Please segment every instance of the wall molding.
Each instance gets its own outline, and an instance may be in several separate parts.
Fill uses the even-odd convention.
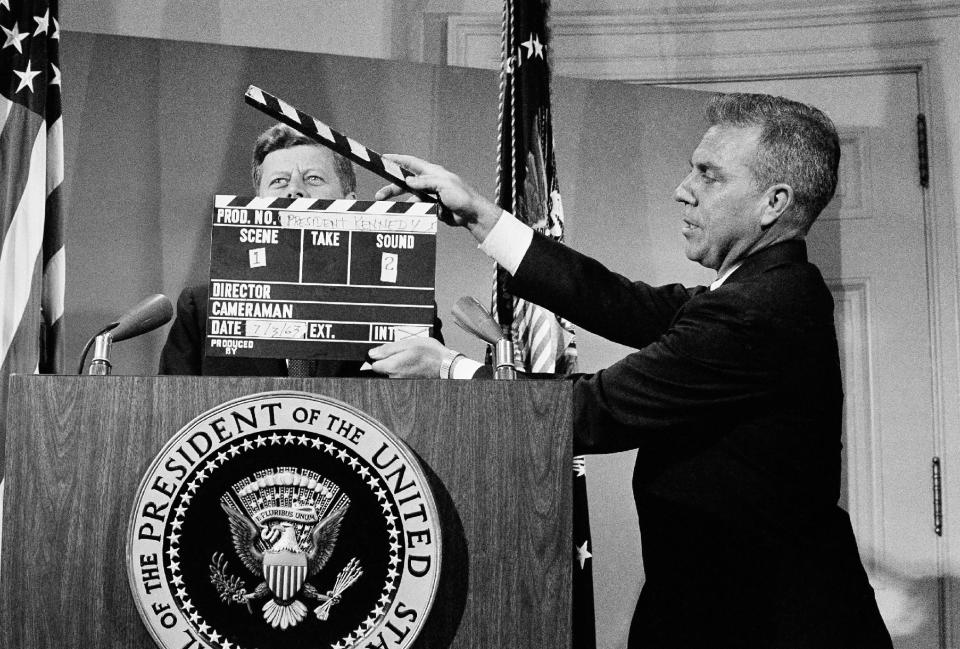
[[[874,71],[919,70],[929,62],[942,40],[925,26],[924,20],[942,15],[960,16],[960,0],[948,3],[937,3],[938,9],[921,10],[915,6],[878,14],[876,9],[840,5],[831,16],[808,10],[793,10],[795,19],[748,17],[742,12],[718,12],[715,20],[653,16],[633,12],[596,16],[555,14],[551,17],[553,45],[551,54],[554,71],[558,75],[642,83],[681,83],[812,75],[864,73]],[[459,14],[446,17],[446,64],[493,69],[499,68],[501,16],[490,14]]]
[[[720,31],[803,29],[811,27],[914,21],[960,16],[960,0],[915,0],[910,2],[888,0],[880,3],[848,2],[809,4],[802,6],[784,3],[763,4],[729,3],[722,10],[715,7],[694,7],[686,8],[650,6],[623,11],[551,11],[550,22],[554,35],[627,34],[631,35],[693,33]],[[488,31],[492,26],[499,35],[501,19],[500,12],[449,12],[435,5],[433,9],[428,8],[427,13],[447,13],[453,31]]]
[[[839,342],[845,400],[844,412],[847,494],[849,511],[863,559],[869,564],[876,561],[884,546],[884,519],[882,455],[882,443],[873,405],[873,383],[872,376],[869,298],[870,289],[869,280],[864,278],[851,278],[846,280],[828,279],[827,284],[834,298],[835,308],[835,321]]]

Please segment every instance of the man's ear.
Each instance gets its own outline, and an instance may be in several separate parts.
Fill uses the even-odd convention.
[[[356,193],[354,192],[348,192],[344,197],[345,199],[356,200]]]
[[[794,198],[794,193],[792,187],[786,184],[777,184],[772,186],[765,192],[764,199],[765,202],[761,216],[761,226],[764,230],[775,224],[784,213],[789,209],[793,202]]]

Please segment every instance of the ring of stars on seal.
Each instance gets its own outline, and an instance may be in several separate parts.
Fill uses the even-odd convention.
[[[436,593],[441,561],[441,531],[436,506],[425,476],[414,453],[379,422],[349,405],[324,396],[298,392],[267,392],[230,401],[203,413],[180,430],[160,451],[142,479],[128,527],[127,548],[128,579],[143,622],[157,644],[165,649],[263,649],[295,646],[346,649],[368,646],[401,649],[410,645],[422,629]]]

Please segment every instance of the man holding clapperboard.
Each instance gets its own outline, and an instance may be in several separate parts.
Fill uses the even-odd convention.
[[[842,391],[832,297],[818,269],[806,260],[805,234],[836,191],[840,143],[833,122],[816,108],[768,95],[717,95],[706,107],[708,129],[691,157],[691,170],[673,194],[682,207],[679,225],[688,258],[718,272],[711,287],[651,286],[616,275],[597,262],[536,233],[444,168],[409,156],[387,156],[415,175],[377,192],[380,199],[409,190],[435,193],[452,214],[452,223],[467,228],[486,252],[511,274],[510,293],[541,305],[582,328],[637,350],[603,371],[574,377],[574,452],[611,452],[638,448],[633,487],[638,511],[646,578],[631,625],[628,647],[728,647],[874,649],[892,646],[860,559],[849,517],[839,506]],[[375,371],[394,377],[488,378],[491,370],[432,340],[390,342],[369,351]]]

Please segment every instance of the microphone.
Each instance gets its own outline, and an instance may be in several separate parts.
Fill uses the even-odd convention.
[[[451,311],[456,323],[467,332],[494,346],[495,352],[495,379],[516,379],[516,371],[513,361],[513,344],[509,337],[504,335],[500,327],[485,308],[473,296],[464,296],[458,299]]]
[[[118,342],[141,335],[162,326],[171,320],[173,316],[173,307],[171,302],[164,294],[156,294],[144,299],[129,310],[114,323],[108,334],[113,342]]]
[[[96,336],[88,341],[83,350],[77,374],[82,374],[86,357],[91,345],[94,344],[94,356],[89,369],[89,375],[109,375],[112,367],[109,358],[110,343],[129,339],[151,331],[169,322],[173,316],[173,306],[169,299],[161,294],[156,294],[143,300],[131,308],[118,319],[101,329]]]

